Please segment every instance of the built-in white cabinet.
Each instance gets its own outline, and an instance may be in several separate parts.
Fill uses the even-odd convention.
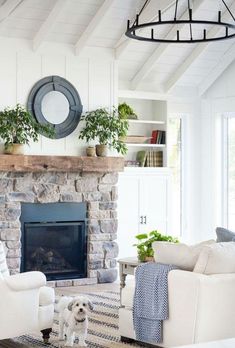
[[[171,176],[170,172],[168,168],[125,168],[125,171],[119,175],[119,181],[118,188],[119,192],[118,205],[118,233],[119,257],[136,256],[136,248],[132,246],[136,242],[135,235],[141,233],[149,232],[153,230],[158,230],[162,233],[166,234],[170,233],[170,226],[171,204],[170,194]]]

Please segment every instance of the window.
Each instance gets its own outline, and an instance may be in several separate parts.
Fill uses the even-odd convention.
[[[176,116],[171,116],[168,120],[168,167],[171,168],[173,176],[171,193],[172,199],[172,226],[174,230],[174,234],[180,236],[182,231],[182,117]]]
[[[229,114],[224,117],[224,147],[223,170],[223,193],[224,201],[223,216],[224,218],[223,225],[230,229],[235,230],[235,114]]]

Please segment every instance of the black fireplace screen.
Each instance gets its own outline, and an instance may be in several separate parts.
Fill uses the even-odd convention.
[[[69,277],[78,276],[85,276],[84,262],[84,243],[85,245],[84,236],[84,223],[80,222],[76,223],[33,223],[25,224],[24,239],[24,265],[25,271],[40,271],[46,274],[48,279],[58,279],[58,275],[62,278],[69,276]]]
[[[86,206],[82,203],[68,203],[26,204],[22,204],[21,224],[22,238],[22,248],[21,271],[41,271],[47,276],[47,280],[69,279],[78,278],[85,278],[87,275],[87,253],[86,230],[85,218],[86,212]]]

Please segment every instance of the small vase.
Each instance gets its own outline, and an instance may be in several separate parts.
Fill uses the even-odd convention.
[[[90,146],[86,148],[86,155],[89,157],[95,157],[96,155],[96,148],[94,146]]]
[[[103,144],[98,144],[100,145],[96,145],[96,155],[100,157],[106,157],[108,154],[108,146]]]
[[[24,153],[24,145],[22,144],[9,144],[5,149],[5,154],[18,155],[23,155]]]

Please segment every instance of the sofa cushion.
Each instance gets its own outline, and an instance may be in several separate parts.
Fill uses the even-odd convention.
[[[217,243],[226,242],[228,242],[235,241],[235,233],[227,229],[221,227],[217,227],[216,229],[217,239]]]
[[[153,245],[154,253],[154,257],[155,261],[160,263],[167,264],[171,264],[177,266],[182,270],[193,271],[201,250],[202,250],[203,246],[214,243],[216,242],[213,240],[209,240],[198,244],[190,246],[182,243],[158,242],[154,242]]]
[[[235,242],[226,242],[224,243],[216,243],[212,245],[208,245],[203,247],[202,251],[201,251],[197,262],[194,269],[194,272],[208,275],[215,274],[231,273],[235,273]]]
[[[54,289],[53,289],[49,287],[43,286],[45,287],[41,287],[39,293],[39,305],[42,306],[46,306],[54,303],[55,299]]]

